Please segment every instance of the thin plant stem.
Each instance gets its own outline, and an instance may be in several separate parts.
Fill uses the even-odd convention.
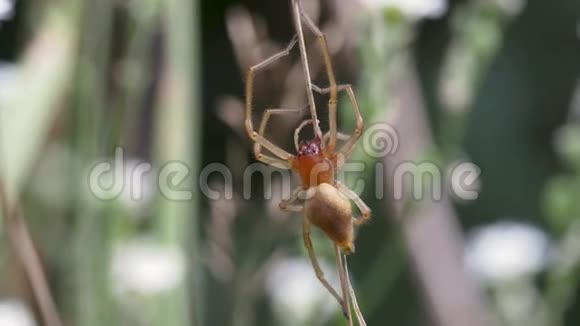
[[[298,38],[298,43],[299,45],[301,62],[303,67],[304,75],[306,83],[306,91],[312,120],[315,122],[313,123],[315,135],[317,138],[322,139],[323,137],[319,124],[312,88],[312,84],[307,54],[301,20],[301,11],[302,9],[299,0],[291,0],[294,22]],[[324,146],[324,142],[322,142],[322,146]]]
[[[155,118],[155,161],[160,164],[177,160],[188,167],[188,179],[180,184],[187,187],[198,183],[196,176],[199,170],[199,161],[194,159],[199,155],[202,127],[200,123],[201,106],[198,93],[200,88],[198,80],[199,45],[199,1],[189,1],[171,0],[164,2],[163,15],[166,39],[166,50],[161,77],[160,97]],[[153,324],[173,326],[203,325],[202,271],[200,260],[198,240],[198,207],[199,197],[193,192],[187,200],[173,200],[163,197],[158,198],[157,215],[155,225],[157,235],[164,244],[177,249],[182,252],[188,268],[186,275],[191,275],[192,285],[185,278],[182,285],[154,298]]]
[[[347,259],[346,255],[342,255],[344,256],[344,269],[348,287],[348,292],[350,296],[351,300],[358,322],[360,326],[366,326],[366,322],[358,304],[358,301],[357,301],[355,292],[352,286],[352,281],[351,283],[348,268]]]
[[[342,296],[343,304],[343,312],[345,313],[349,326],[353,326],[352,319],[352,314],[349,299],[349,294],[348,278],[346,274],[346,271],[343,265],[342,259],[342,255],[339,246],[336,244],[334,244],[337,266],[340,280]]]
[[[70,141],[81,163],[75,170],[74,184],[75,196],[73,207],[76,218],[71,237],[72,268],[73,296],[69,298],[75,325],[96,326],[107,324],[116,324],[117,315],[110,290],[110,264],[112,240],[110,236],[111,220],[100,205],[95,205],[91,198],[87,199],[84,181],[86,177],[85,172],[81,166],[91,164],[106,152],[106,135],[107,107],[110,103],[107,96],[107,68],[110,64],[109,53],[111,38],[113,5],[111,0],[92,3],[81,3],[79,11],[83,21],[78,23],[82,32],[79,39],[79,52],[76,75],[73,82],[77,85],[71,114],[75,122]]]
[[[50,326],[59,326],[63,325],[57,309],[56,305],[41,264],[39,256],[36,250],[31,236],[19,205],[8,203],[2,184],[0,184],[0,207],[12,248],[23,267],[30,284],[41,315],[45,325]]]

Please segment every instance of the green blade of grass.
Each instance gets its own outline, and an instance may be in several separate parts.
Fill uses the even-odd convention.
[[[187,166],[189,174],[187,180],[178,185],[191,191],[197,184],[198,160],[201,124],[200,105],[198,90],[198,54],[194,49],[198,48],[198,1],[186,1],[172,0],[165,2],[164,13],[164,21],[166,28],[167,53],[162,78],[160,101],[156,116],[155,144],[156,162],[159,166],[171,161],[177,161]],[[156,224],[158,236],[166,245],[179,248],[187,254],[189,271],[185,274],[193,277],[194,287],[193,296],[189,293],[188,286],[180,286],[156,298],[154,304],[156,308],[153,318],[155,325],[183,326],[192,324],[201,325],[201,314],[200,301],[197,295],[199,291],[200,264],[197,246],[198,199],[194,194],[190,200],[176,201],[163,196],[159,198]]]

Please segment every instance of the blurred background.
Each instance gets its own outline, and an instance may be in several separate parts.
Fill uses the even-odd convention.
[[[248,166],[255,162],[243,122],[245,70],[284,48],[295,33],[289,1],[67,0],[36,1],[0,0],[0,240],[0,326],[62,325],[347,325],[337,304],[316,279],[302,241],[302,215],[282,212],[277,205],[284,196],[283,177],[269,166],[263,175],[247,176]],[[580,1],[569,0],[301,0],[305,11],[327,37],[338,82],[352,84],[368,131],[388,126],[391,133],[365,134],[351,161],[364,164],[365,170],[343,181],[356,190],[373,211],[372,220],[357,231],[356,253],[348,258],[351,279],[367,325],[578,325],[580,321],[580,47]],[[307,101],[297,48],[290,55],[258,74],[254,87],[255,126],[266,107],[297,108]],[[417,184],[405,181],[402,197],[395,199],[393,177],[403,162],[430,163],[444,180],[444,196],[412,196]],[[305,116],[273,117],[267,138],[291,151],[293,130]],[[316,229],[312,239],[323,268],[332,284],[338,283],[331,242]],[[313,82],[322,87],[328,84],[319,45],[311,32],[305,34]],[[355,122],[348,96],[339,95],[339,130],[351,134]],[[460,165],[479,171],[476,180],[451,177]],[[316,96],[322,128],[327,128],[327,96]],[[422,177],[419,184],[429,192],[436,180]]]

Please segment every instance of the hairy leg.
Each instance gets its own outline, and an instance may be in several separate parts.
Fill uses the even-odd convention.
[[[336,291],[325,278],[324,273],[320,267],[314,250],[310,236],[311,229],[311,225],[309,220],[305,216],[303,224],[303,236],[305,245],[309,254],[310,259],[316,275],[319,280],[334,297],[338,301],[341,306],[343,306],[343,301]]]
[[[296,187],[293,191],[291,197],[287,199],[282,200],[279,205],[280,209],[290,212],[295,212],[299,213],[303,211],[304,209],[304,205],[302,204],[294,204],[294,202],[298,200],[302,191],[303,191],[302,187]]]
[[[262,118],[258,131],[258,136],[266,140],[265,135],[266,127],[271,116],[278,114],[280,115],[285,114],[298,114],[304,111],[304,109],[267,109]],[[279,164],[283,164],[283,168],[288,168],[288,157],[285,161],[275,158],[269,157],[261,153],[262,146],[262,142],[257,140],[254,145],[254,153],[257,158],[262,157],[261,161],[274,166],[280,167]],[[279,153],[275,155],[284,155],[284,153]]]
[[[312,119],[308,119],[303,121],[302,122],[295,130],[294,135],[294,141],[297,153],[298,151],[299,153],[299,136],[302,129],[309,124],[313,124],[313,120]]]
[[[255,73],[267,67],[278,60],[288,55],[297,42],[297,35],[290,42],[285,50],[275,54],[260,63],[253,66],[248,69],[246,83],[246,98],[245,125],[248,136],[256,143],[258,150],[255,154],[256,158],[264,163],[288,169],[289,169],[294,156],[270,142],[260,134],[254,130],[252,119],[252,108],[253,88]],[[277,157],[273,157],[268,155],[261,154],[259,149],[262,145]]]
[[[344,155],[346,160],[351,155],[355,147],[358,140],[362,134],[364,124],[356,98],[351,86],[352,85],[347,84],[343,85],[337,85],[338,91],[346,91],[349,98],[355,114],[356,122],[356,127],[354,133],[346,141],[337,153],[338,154]],[[312,85],[312,89],[317,92],[321,94],[328,94],[332,90],[329,88],[321,88],[315,85]]]
[[[348,198],[354,202],[359,209],[361,213],[360,217],[355,218],[355,225],[359,225],[369,220],[371,216],[371,211],[369,207],[364,202],[355,192],[340,182],[336,180],[336,186],[338,190]]]
[[[330,94],[328,103],[329,117],[329,138],[327,147],[329,152],[334,151],[336,146],[337,132],[337,119],[336,115],[337,109],[337,86],[332,65],[331,56],[325,36],[309,17],[301,10],[301,15],[305,22],[307,27],[315,34],[319,41],[324,61],[325,68],[329,85],[328,89]]]

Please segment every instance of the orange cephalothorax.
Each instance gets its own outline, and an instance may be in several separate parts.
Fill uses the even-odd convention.
[[[331,160],[326,157],[325,156],[321,148],[321,142],[318,138],[310,141],[302,142],[299,147],[298,155],[293,162],[292,168],[300,175],[302,185],[304,189],[319,185],[323,183],[333,183],[335,167]]]

